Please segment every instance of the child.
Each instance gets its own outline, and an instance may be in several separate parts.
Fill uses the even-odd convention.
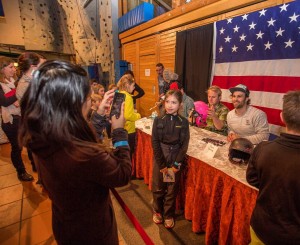
[[[166,95],[164,104],[166,113],[166,115],[155,118],[152,133],[152,145],[154,154],[153,179],[152,189],[153,195],[153,221],[157,224],[164,222],[164,226],[167,228],[173,228],[175,224],[174,218],[175,212],[176,197],[179,189],[180,177],[181,173],[180,168],[183,163],[188,148],[189,140],[189,129],[188,120],[177,114],[182,103],[182,93],[177,90],[171,90],[166,93]]]
[[[124,116],[126,121],[125,124],[125,129],[127,130],[128,134],[128,142],[130,147],[131,155],[131,160],[135,149],[135,139],[136,135],[135,122],[136,121],[141,118],[140,114],[135,112],[134,110],[133,99],[131,95],[135,87],[135,83],[133,79],[127,75],[123,75],[120,80],[119,80],[117,85],[119,89],[119,92],[125,94],[126,98],[125,99],[125,103]],[[134,167],[133,169],[133,176],[134,174]]]
[[[97,85],[92,85],[92,90],[93,94],[98,94],[102,96],[103,98],[105,91],[104,87],[100,84],[95,84]]]
[[[132,96],[135,109],[136,107],[136,99],[138,99],[144,96],[145,93],[143,89],[135,82],[135,87],[132,93],[131,92]],[[135,80],[134,75],[134,73],[130,70],[128,70],[124,72],[124,75],[126,75],[130,77],[131,79]]]
[[[97,138],[98,141],[102,143],[103,141],[103,131],[106,126],[107,120],[103,120],[102,116],[98,115],[97,112],[98,108],[102,101],[102,96],[101,96],[98,94],[92,94],[91,97],[91,107],[88,112],[87,116],[87,120],[91,123],[96,132]],[[104,117],[106,117],[105,114]],[[99,117],[99,121],[98,119]]]
[[[102,96],[98,94],[92,94],[91,97],[91,107],[87,115],[87,118],[89,122],[91,119],[92,114],[96,112],[98,108],[101,103],[102,99]]]

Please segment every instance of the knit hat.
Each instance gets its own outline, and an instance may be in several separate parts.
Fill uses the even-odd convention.
[[[168,83],[170,83],[170,81],[174,81],[178,80],[178,75],[170,70],[171,69],[165,69],[163,72],[163,76],[164,80]]]

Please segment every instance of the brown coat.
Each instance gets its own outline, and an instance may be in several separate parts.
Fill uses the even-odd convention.
[[[103,151],[97,155],[84,161],[77,161],[64,151],[58,148],[54,149],[46,145],[35,144],[31,148],[35,154],[36,162],[38,162],[38,170],[42,183],[47,191],[52,202],[52,206],[53,232],[58,244],[118,244],[117,227],[109,192],[109,188],[123,186],[127,184],[131,175],[131,165],[128,146],[120,147],[112,154]],[[127,134],[124,129],[117,129],[118,133],[116,138],[116,129],[113,133],[114,140],[119,137],[117,141],[127,139]]]

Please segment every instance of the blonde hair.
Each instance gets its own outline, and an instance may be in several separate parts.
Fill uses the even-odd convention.
[[[209,87],[206,92],[207,93],[210,91],[212,91],[218,94],[219,97],[223,96],[222,95],[222,91],[219,86],[213,85]]]
[[[118,88],[117,84],[112,83],[112,85],[111,83],[108,87],[108,90],[112,90],[110,89],[116,88],[117,89]]]
[[[103,89],[101,88],[105,89],[104,88],[105,87],[100,84],[95,84],[97,85],[92,85],[92,89],[95,94],[98,94],[100,89]]]
[[[135,82],[134,81],[131,77],[132,76],[128,76],[128,73],[127,75],[123,75],[118,82],[117,85],[120,91],[127,91],[128,93],[128,87]]]
[[[94,103],[99,102],[97,101],[101,102],[103,98],[101,95],[97,94],[92,94],[91,97],[91,102]]]

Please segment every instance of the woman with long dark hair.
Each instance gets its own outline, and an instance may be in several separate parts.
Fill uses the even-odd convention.
[[[18,142],[18,134],[20,118],[20,108],[19,103],[16,97],[16,90],[14,77],[15,77],[16,70],[14,66],[14,62],[11,58],[0,56],[0,99],[2,122],[1,126],[9,141],[11,145],[11,159],[13,164],[16,169],[19,181],[32,181],[33,177],[29,174],[26,171],[21,155],[22,148],[20,146]]]
[[[52,220],[53,232],[58,244],[118,244],[118,237],[116,223],[109,193],[109,188],[119,187],[127,184],[130,179],[131,171],[130,155],[126,130],[123,128],[125,123],[123,109],[119,118],[112,117],[112,140],[116,150],[112,153],[107,152],[102,145],[98,144],[95,135],[86,120],[87,113],[91,105],[90,98],[91,91],[86,72],[80,67],[67,62],[59,61],[48,61],[41,65],[34,74],[29,88],[25,93],[22,103],[22,117],[20,133],[20,140],[23,145],[31,149],[38,165],[38,172],[42,183],[52,201]],[[103,100],[96,112],[104,118],[105,110],[115,91],[108,91],[104,96]]]

